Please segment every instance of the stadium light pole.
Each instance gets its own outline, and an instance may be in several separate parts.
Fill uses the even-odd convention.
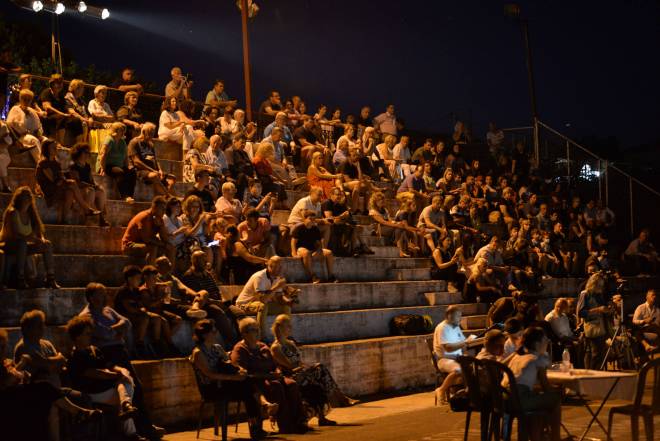
[[[528,19],[522,17],[519,5],[511,3],[504,6],[504,11],[506,16],[516,19],[520,23],[524,46],[525,46],[527,74],[528,74],[528,84],[532,116],[533,128],[533,139],[535,159],[538,167],[539,163],[539,123],[537,107],[535,80],[532,59],[532,52],[530,43]]]
[[[251,87],[250,60],[249,53],[248,17],[248,0],[240,0],[240,5],[242,25],[243,62],[246,106],[246,115],[247,121],[252,121],[252,110]]]

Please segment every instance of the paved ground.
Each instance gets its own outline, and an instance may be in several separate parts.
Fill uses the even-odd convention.
[[[311,434],[301,435],[272,436],[268,439],[294,441],[358,441],[367,440],[390,441],[457,441],[463,440],[465,413],[452,413],[447,406],[434,407],[433,393],[428,392],[364,403],[351,408],[334,409],[329,417],[341,424],[336,427],[317,428],[315,419],[311,421],[311,426],[315,429]],[[573,435],[580,435],[591,417],[583,406],[567,405],[562,408],[564,424]],[[616,416],[612,436],[614,441],[631,441],[630,421],[627,417]],[[236,434],[233,426],[229,428],[229,440],[249,439],[247,425],[241,423]],[[182,432],[166,436],[166,441],[195,441],[196,432]],[[479,440],[479,418],[476,414],[470,425],[470,440]],[[612,401],[602,411],[599,418],[606,427],[609,407],[624,403],[619,401]],[[588,435],[593,438],[605,440],[605,435],[595,423]],[[221,437],[214,437],[212,429],[202,429],[200,440],[219,440]],[[643,425],[640,420],[640,437],[644,439]],[[660,417],[655,418],[655,427],[660,427]],[[598,403],[592,403],[592,408],[596,408]],[[266,421],[263,428],[268,429]],[[567,435],[563,432],[562,437]]]

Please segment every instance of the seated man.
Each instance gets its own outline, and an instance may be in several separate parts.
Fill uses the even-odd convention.
[[[148,184],[153,185],[156,195],[170,195],[174,184],[176,180],[176,176],[163,172],[157,159],[153,139],[156,132],[156,126],[152,123],[147,122],[140,128],[140,135],[132,139],[128,144],[127,151],[127,155],[131,163],[137,170],[137,175],[139,179]]]
[[[199,320],[207,317],[207,312],[203,309],[208,303],[208,292],[204,291],[197,292],[189,288],[179,279],[172,274],[172,263],[166,256],[162,256],[156,259],[155,265],[158,271],[157,278],[157,282],[169,284],[169,291],[170,303],[172,306],[171,312],[176,311],[182,317],[187,317],[193,320]]]
[[[253,208],[249,208],[246,213],[246,220],[240,223],[237,228],[240,235],[241,240],[251,254],[261,257],[267,258],[273,255],[274,251],[272,246],[273,240],[271,233],[271,226],[267,218],[261,217],[259,211]]]
[[[256,314],[256,318],[262,335],[266,337],[266,317],[269,315],[286,314],[291,314],[291,304],[295,302],[297,295],[301,290],[287,286],[286,279],[280,276],[281,266],[281,258],[278,256],[273,256],[267,261],[266,268],[255,273],[251,276],[236,300],[236,306],[240,308],[247,314]]]
[[[118,417],[121,422],[123,434],[130,440],[142,441],[146,439],[138,435],[134,421],[132,417],[138,410],[133,406],[134,384],[131,374],[127,369],[113,364],[106,361],[101,350],[91,344],[92,337],[94,330],[94,323],[89,316],[75,316],[67,324],[67,332],[73,343],[74,347],[68,365],[69,378],[74,386],[82,392],[86,393],[93,403],[98,403],[117,407]]]
[[[47,382],[57,388],[61,388],[61,383],[60,374],[66,363],[66,358],[59,352],[49,340],[43,339],[45,331],[45,314],[40,310],[35,309],[24,313],[20,319],[20,323],[22,338],[16,345],[14,349],[14,359],[15,363],[19,363],[25,354],[29,357],[29,361],[26,366],[26,371],[30,373],[32,382]]]
[[[576,337],[571,328],[569,318],[567,315],[568,309],[568,302],[566,298],[558,298],[554,305],[554,309],[545,316],[545,321],[549,323],[556,338],[561,342],[565,344],[571,344],[576,338]]]
[[[522,339],[524,328],[522,324],[518,319],[514,318],[510,318],[505,321],[504,326],[504,332],[507,337],[504,348],[503,358],[507,358],[513,354],[521,347],[522,343]]]
[[[336,255],[350,256],[357,257],[362,254],[375,254],[372,250],[361,241],[360,237],[361,227],[353,220],[350,211],[346,204],[346,197],[343,191],[336,187],[331,190],[330,198],[321,204],[324,215],[326,221],[331,223],[330,241],[328,246],[333,252]]]
[[[303,266],[308,277],[315,284],[320,283],[321,279],[314,274],[313,267],[312,258],[317,257],[324,261],[327,272],[329,282],[337,283],[338,279],[335,277],[333,269],[334,261],[334,257],[331,250],[324,248],[322,238],[322,234],[316,223],[316,212],[309,210],[304,213],[303,223],[296,226],[291,232],[291,255],[302,259]]]
[[[245,316],[243,312],[240,308],[232,306],[226,306],[222,299],[219,284],[213,271],[207,269],[207,257],[205,251],[197,250],[192,253],[191,260],[191,266],[184,274],[180,280],[190,289],[199,293],[203,291],[209,294],[206,298],[207,304],[215,305],[219,308],[212,308],[213,312],[213,318],[216,322],[216,326],[221,333],[223,337],[227,339],[223,346],[227,349],[231,348],[238,340],[238,333],[237,322],[240,317]],[[208,307],[207,312],[212,311]]]
[[[172,340],[172,336],[182,323],[181,317],[167,310],[166,307],[170,301],[168,292],[169,288],[168,284],[162,284],[157,281],[158,270],[153,265],[146,265],[142,270],[142,278],[144,283],[139,289],[141,303],[146,309],[148,313],[155,314],[160,323],[161,330],[160,339],[154,341],[159,356],[166,358],[180,356],[179,352],[176,348]]]
[[[160,341],[163,326],[162,321],[158,315],[147,311],[141,300],[140,287],[142,283],[142,271],[138,266],[130,265],[123,269],[124,284],[118,289],[114,302],[114,307],[116,312],[129,319],[132,326],[135,350],[135,355],[141,359],[147,359],[152,358],[155,354],[147,347],[146,342],[147,335],[155,342]]]
[[[627,248],[624,253],[624,258],[631,267],[631,271],[635,274],[647,275],[654,274],[657,270],[658,258],[658,254],[653,244],[649,241],[650,231],[647,229],[643,229],[640,233],[638,238],[634,239]]]
[[[164,253],[169,256],[174,255],[174,247],[166,241],[168,234],[164,226],[163,219],[166,207],[166,199],[162,196],[157,196],[152,201],[151,208],[140,212],[133,217],[126,228],[122,241],[122,252],[126,255],[145,259],[148,264],[152,264],[159,255]]]
[[[129,371],[134,383],[134,402],[139,411],[135,418],[135,422],[141,435],[154,439],[160,439],[165,433],[164,429],[152,424],[148,415],[143,401],[142,388],[139,378],[131,363],[126,346],[125,340],[130,332],[130,322],[107,305],[106,287],[99,283],[89,283],[85,290],[85,297],[88,303],[78,315],[91,318],[93,325],[92,344],[99,349],[109,364],[123,367]]]
[[[342,174],[342,185],[344,190],[351,193],[350,201],[351,209],[355,214],[363,213],[368,215],[368,195],[373,189],[370,179],[367,175],[362,172],[360,161],[360,151],[358,147],[349,148],[347,160],[340,166],[338,171]],[[363,202],[362,207],[360,207],[360,196],[363,196]]]
[[[433,350],[438,359],[438,369],[448,374],[440,387],[435,390],[437,401],[442,403],[446,403],[450,387],[462,383],[461,368],[456,358],[463,355],[463,350],[467,348],[467,341],[460,327],[460,323],[462,316],[462,311],[458,305],[450,305],[445,312],[445,319],[436,328],[434,332],[433,345]]]
[[[485,341],[484,346],[476,356],[477,359],[485,359],[499,361],[503,361],[502,357],[504,353],[504,348],[507,337],[503,332],[497,329],[490,329],[485,335]]]
[[[633,324],[638,327],[638,338],[647,352],[653,352],[657,350],[660,345],[660,309],[656,304],[656,291],[653,289],[649,289],[646,294],[646,301],[637,307],[633,316]]]
[[[425,207],[421,212],[417,227],[425,232],[424,236],[426,240],[430,250],[435,250],[443,238],[447,235],[446,220],[445,212],[442,208],[443,198],[441,195],[434,195],[431,201],[431,204]]]

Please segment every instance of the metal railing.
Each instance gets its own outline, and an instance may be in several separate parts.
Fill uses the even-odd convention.
[[[584,199],[600,200],[617,215],[617,232],[627,232],[631,237],[642,227],[647,225],[643,222],[654,210],[660,212],[660,192],[656,190],[592,151],[541,121],[537,121],[538,153],[539,169],[544,176],[558,179]],[[527,146],[533,145],[535,126],[524,126],[504,129],[512,146],[520,140]],[[621,217],[621,213],[627,213],[626,217]]]

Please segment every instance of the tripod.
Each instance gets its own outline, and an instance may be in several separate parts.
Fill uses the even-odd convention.
[[[599,370],[604,370],[607,364],[609,356],[615,344],[620,347],[616,349],[621,352],[621,353],[618,359],[623,359],[631,367],[635,368],[635,361],[630,334],[624,323],[624,305],[623,298],[621,298],[620,306],[618,311],[619,317],[619,323],[615,330],[613,335],[610,340],[607,350]],[[621,338],[620,343],[617,343],[617,338]]]

